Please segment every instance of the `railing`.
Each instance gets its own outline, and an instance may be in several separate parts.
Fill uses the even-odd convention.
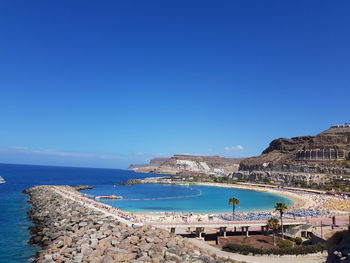
[[[207,226],[211,226],[215,227],[219,226],[226,227],[233,226],[231,227],[238,226],[243,226],[247,227],[252,226],[263,226],[267,225],[267,221],[254,221],[256,222],[248,221],[224,221],[226,222],[219,221],[215,222],[209,221],[211,222],[205,222],[202,221],[198,222],[146,222],[142,223],[145,225],[164,226],[170,226],[174,227],[179,226],[196,226],[200,227]],[[300,221],[288,220],[283,222],[284,225],[293,225],[304,224],[308,222],[306,221]]]

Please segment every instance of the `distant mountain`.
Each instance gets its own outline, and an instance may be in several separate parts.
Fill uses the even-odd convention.
[[[202,175],[214,175],[221,176],[233,174],[233,173],[238,171],[239,164],[242,159],[234,158],[227,158],[216,156],[203,156],[181,155],[175,155],[170,158],[156,158],[151,160],[149,164],[145,165],[132,165],[128,168],[138,172],[144,172],[164,174],[171,174]]]
[[[286,138],[280,138],[272,141],[268,147],[264,150],[260,156],[253,157],[244,159],[240,164],[239,170],[236,176],[254,181],[260,181],[268,179],[274,181],[281,181],[289,183],[293,181],[301,181],[309,183],[322,183],[328,180],[332,177],[350,177],[350,124],[346,124],[333,126],[315,136],[306,136],[294,137],[290,139]]]

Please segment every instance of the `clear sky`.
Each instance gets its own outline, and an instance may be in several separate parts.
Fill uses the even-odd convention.
[[[19,1],[0,1],[0,162],[125,168],[131,163],[142,163],[155,156],[169,156],[176,153],[181,153],[237,157],[257,155],[275,138],[317,134],[331,125],[350,121],[350,15],[350,1],[297,0],[281,1],[258,0],[212,1],[197,0],[141,1],[128,0],[122,1]]]

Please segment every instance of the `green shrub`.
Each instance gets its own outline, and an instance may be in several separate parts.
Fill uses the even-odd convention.
[[[297,245],[301,245],[303,241],[302,240],[300,237],[296,237],[294,240]]]
[[[223,248],[224,251],[235,253],[239,253],[245,255],[251,254],[258,255],[271,255],[269,254],[278,255],[302,255],[320,252],[321,252],[327,249],[324,243],[320,243],[313,245],[303,246],[284,248],[280,248],[264,249],[252,247],[250,246],[231,243],[232,244],[226,244]]]
[[[288,248],[292,248],[293,247],[293,243],[289,240],[282,240],[278,242],[278,247],[282,249]]]

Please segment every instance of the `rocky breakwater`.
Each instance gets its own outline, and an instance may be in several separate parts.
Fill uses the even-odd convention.
[[[132,227],[119,222],[113,217],[91,207],[85,206],[83,202],[76,201],[62,195],[53,186],[36,186],[25,191],[30,197],[31,208],[29,212],[30,219],[36,224],[31,229],[32,237],[30,242],[41,246],[42,248],[37,254],[35,262],[41,263],[82,262],[101,263],[124,262],[152,262],[156,263],[161,262],[173,263],[182,262],[208,262],[212,263],[223,262],[215,259],[206,252],[196,247],[184,238],[172,234],[165,230],[147,226]],[[65,190],[76,191],[72,188],[64,187]]]
[[[179,183],[183,183],[185,182],[176,178],[166,177],[147,177],[149,178],[137,179],[130,179],[124,182],[120,182],[117,184],[124,185],[128,185],[145,184],[172,184]]]
[[[93,189],[93,187],[88,185],[76,185],[78,186],[74,186],[73,188],[78,191],[85,190]]]

